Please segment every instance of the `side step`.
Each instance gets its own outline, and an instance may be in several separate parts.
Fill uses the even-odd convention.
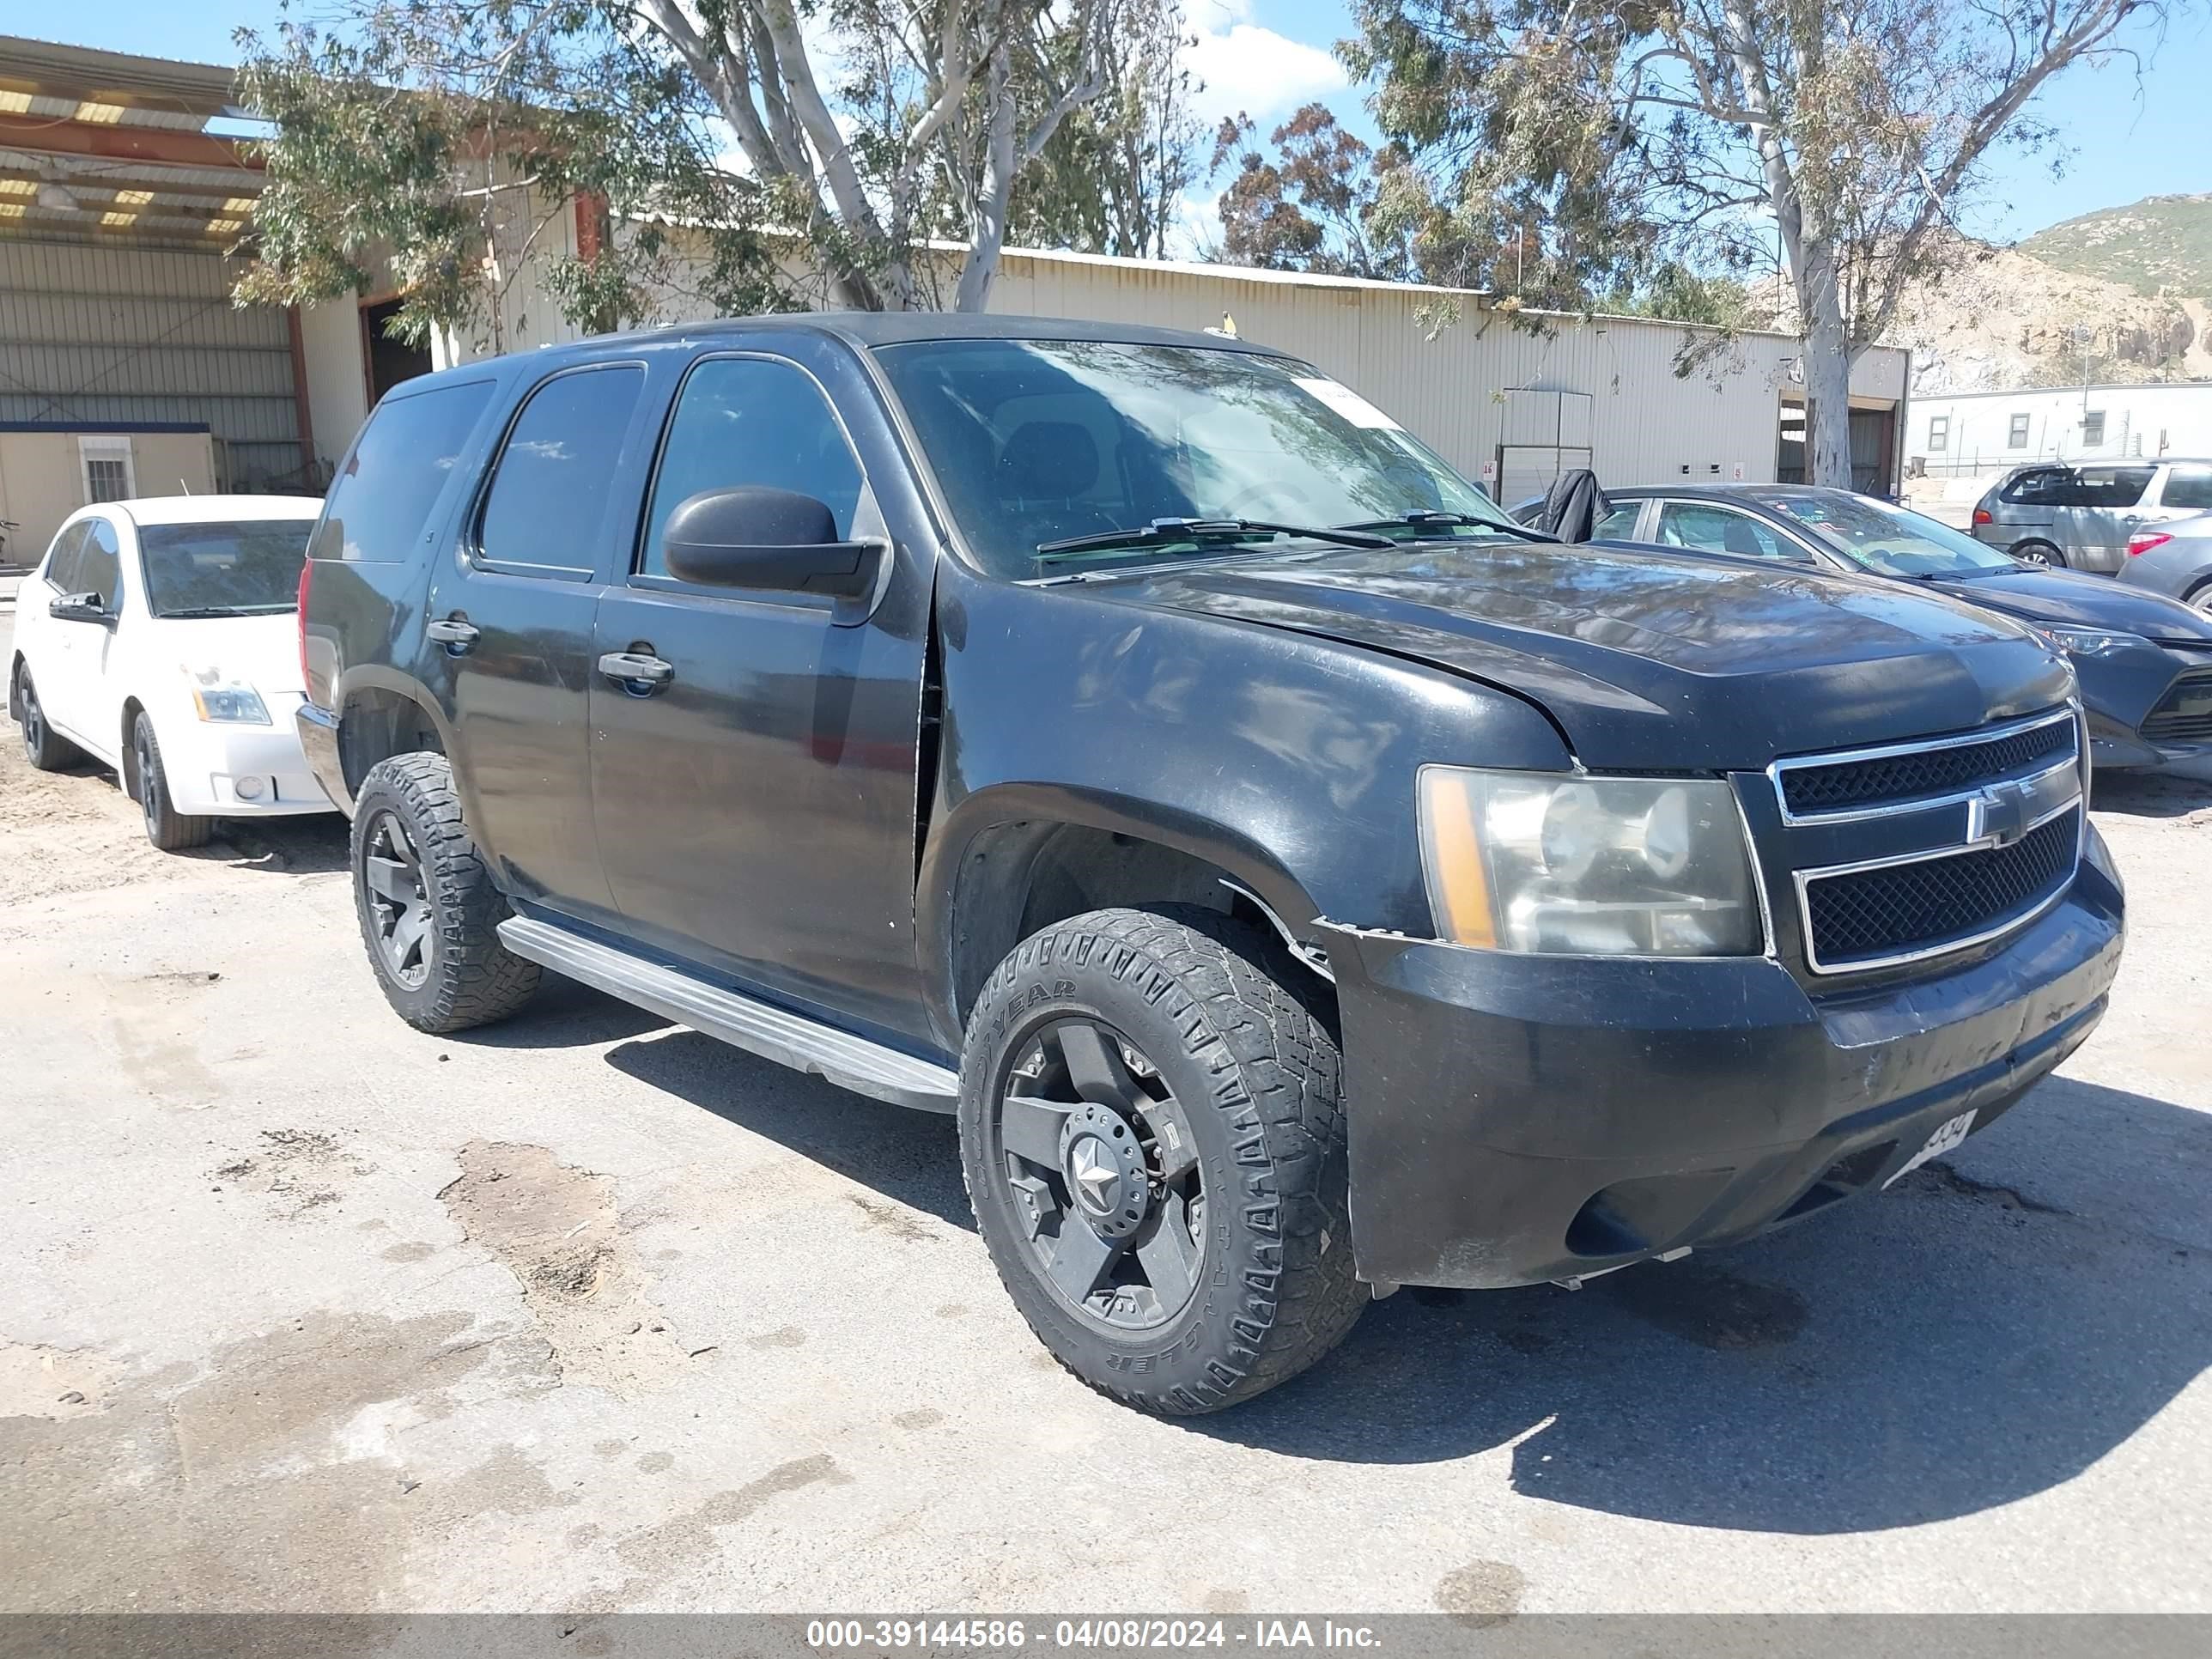
[[[948,1114],[957,1110],[957,1073],[736,993],[719,989],[684,973],[647,962],[545,922],[514,916],[499,925],[501,939],[514,954],[742,1049],[870,1097],[911,1108]]]

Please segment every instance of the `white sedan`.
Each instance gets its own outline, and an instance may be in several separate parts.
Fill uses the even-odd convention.
[[[8,701],[33,767],[55,771],[85,754],[115,768],[124,788],[141,805],[149,841],[166,850],[204,844],[218,819],[333,811],[301,751],[292,715],[302,693],[295,611],[306,544],[321,504],[299,497],[216,495],[110,501],[82,509],[64,524],[35,572],[20,586]]]

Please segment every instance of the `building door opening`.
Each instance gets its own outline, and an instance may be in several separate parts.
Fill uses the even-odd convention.
[[[363,331],[369,398],[372,407],[389,389],[404,380],[432,372],[433,364],[428,346],[413,346],[387,336],[385,325],[399,311],[402,301],[395,299],[361,306],[360,313]]]

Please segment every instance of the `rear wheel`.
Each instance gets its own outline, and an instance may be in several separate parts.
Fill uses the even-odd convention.
[[[12,699],[27,760],[34,769],[46,771],[62,770],[82,758],[82,751],[54,732],[47,723],[27,664],[17,664]]]
[[[175,809],[150,717],[140,711],[132,726],[131,768],[148,840],[161,850],[181,850],[204,846],[211,839],[216,821],[213,817],[180,813]]]
[[[2012,556],[2031,565],[2055,568],[2065,568],[2069,563],[2063,552],[2055,545],[2046,542],[2031,540],[2016,544],[2010,550]]]
[[[1346,1206],[1346,1173],[1337,1046],[1324,1025],[1267,971],[1268,940],[1211,912],[1178,908],[1155,913],[1112,908],[1060,923],[1024,941],[993,975],[973,1011],[963,1059],[960,1123],[964,1170],[979,1227],[1007,1290],[1038,1337],[1066,1369],[1103,1392],[1151,1413],[1195,1415],[1238,1403],[1295,1376],[1326,1354],[1352,1328],[1369,1294],[1354,1273]]]
[[[2187,596],[2185,602],[2201,611],[2212,615],[2212,582],[2208,582],[2197,588]]]
[[[526,1002],[539,983],[539,967],[508,952],[495,930],[511,913],[463,820],[448,762],[442,755],[412,753],[386,760],[371,769],[357,796],[351,834],[351,857],[357,915],[365,945],[380,988],[397,1013],[421,1030],[446,1034],[504,1018]]]

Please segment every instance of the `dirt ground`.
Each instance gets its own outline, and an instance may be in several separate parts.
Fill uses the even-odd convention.
[[[551,986],[521,1018],[460,1039],[420,1036],[388,1014],[362,960],[336,817],[239,830],[195,855],[155,854],[107,776],[31,773],[9,726],[0,754],[0,1088],[11,1270],[0,1277],[0,1602],[12,1609],[1427,1610],[1486,1619],[1531,1610],[2212,1609],[2212,1022],[2205,1017],[2212,899],[2212,786],[2183,780],[2105,787],[2097,812],[2130,884],[2134,933],[2110,1018],[2087,1048],[2003,1122],[1893,1191],[1772,1239],[1565,1291],[1395,1297],[1310,1376],[1241,1412],[1184,1426],[1142,1419],[1092,1396],[1038,1352],[1001,1294],[967,1216],[948,1122],[842,1095],[572,986]]]

